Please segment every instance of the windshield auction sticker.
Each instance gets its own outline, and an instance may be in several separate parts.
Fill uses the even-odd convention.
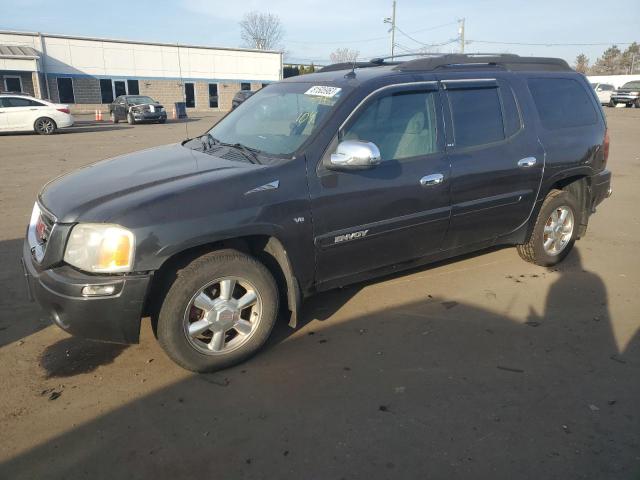
[[[341,88],[328,86],[314,86],[305,92],[305,95],[317,96],[326,97],[333,97],[337,95],[341,90]]]

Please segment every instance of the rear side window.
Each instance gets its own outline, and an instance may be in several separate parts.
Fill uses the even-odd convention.
[[[467,147],[491,143],[505,139],[505,132],[500,99],[497,88],[476,88],[474,89],[464,89],[448,90],[448,97],[451,110],[454,134],[456,147]]]
[[[577,81],[573,79],[551,78],[533,78],[528,80],[529,88],[531,92],[543,127],[550,129],[564,128],[591,125],[597,122],[597,114],[590,97],[585,88]]]
[[[28,99],[24,98],[14,97],[6,97],[1,99],[0,100],[0,105],[5,108],[16,107],[41,106],[44,106],[44,104]]]

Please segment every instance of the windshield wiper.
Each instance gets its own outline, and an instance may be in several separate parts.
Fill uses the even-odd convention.
[[[262,164],[258,159],[257,155],[260,151],[256,149],[246,146],[239,142],[235,144],[229,145],[238,149],[242,151],[247,159],[248,159],[253,163],[258,164]]]
[[[262,164],[258,159],[257,153],[260,153],[260,150],[249,147],[238,142],[234,144],[223,142],[217,139],[208,132],[197,138],[200,138],[202,144],[203,152],[205,152],[215,146],[217,145],[235,148],[241,151],[245,157],[252,163],[257,164]]]

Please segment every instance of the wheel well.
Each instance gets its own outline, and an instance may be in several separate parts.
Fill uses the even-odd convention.
[[[154,330],[162,302],[166,294],[177,277],[178,272],[198,257],[215,250],[230,249],[242,252],[255,258],[264,264],[275,278],[281,299],[280,305],[287,305],[291,314],[289,325],[295,328],[300,300],[300,290],[285,250],[281,242],[274,237],[266,235],[252,235],[202,245],[185,250],[175,254],[164,262],[160,268],[155,272],[149,288],[144,310],[145,315],[151,316]]]
[[[579,218],[579,222],[578,239],[585,234],[590,214],[588,207],[590,200],[590,187],[587,176],[581,175],[566,178],[558,181],[552,185],[551,189],[555,189],[567,191],[575,197],[580,207]]]

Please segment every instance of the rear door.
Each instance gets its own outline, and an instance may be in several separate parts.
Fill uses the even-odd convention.
[[[19,97],[5,97],[3,102],[5,106],[4,113],[7,129],[12,130],[29,130],[33,129],[33,124],[38,115],[38,110],[42,107],[41,104],[34,102],[27,98]]]
[[[489,241],[514,231],[527,220],[532,210],[541,182],[545,158],[534,127],[525,123],[513,89],[517,81],[513,76],[510,82],[504,79],[492,78],[465,79],[459,78],[442,78],[449,128],[447,132],[447,153],[451,166],[451,186],[452,218],[443,248],[448,249]]]
[[[440,98],[437,81],[408,84],[382,88],[371,95],[355,109],[327,149],[316,171],[309,175],[309,179],[317,260],[317,278],[320,283],[417,258],[440,249],[449,220],[449,164],[444,151],[444,140]],[[335,171],[326,168],[330,154],[334,152],[339,140],[355,140],[374,142],[380,150],[383,162],[370,170]]]

